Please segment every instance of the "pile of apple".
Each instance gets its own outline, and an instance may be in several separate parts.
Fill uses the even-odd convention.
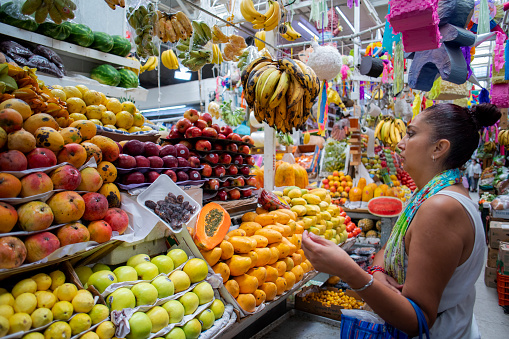
[[[212,287],[205,279],[208,274],[208,265],[204,260],[196,258],[190,259],[182,249],[175,249],[170,251],[165,255],[159,255],[152,258],[145,254],[139,254],[130,258],[125,265],[118,267],[112,271],[108,266],[100,264],[93,267],[80,267],[75,270],[81,281],[87,285],[93,285],[105,298],[110,311],[121,311],[125,309],[135,309],[136,311],[129,320],[130,332],[126,338],[139,339],[147,338],[153,333],[157,333],[161,337],[173,338],[173,335],[186,334],[181,338],[197,338],[201,332],[211,327],[217,319],[222,317],[224,310],[224,305],[222,301],[214,298],[214,291]],[[193,314],[195,318],[183,324],[183,317]],[[119,283],[113,291],[111,285]],[[179,324],[172,328],[171,324]]]
[[[116,162],[118,168],[122,175],[118,178],[118,182],[125,185],[149,183],[153,182],[162,174],[166,174],[175,182],[182,182],[190,180],[194,181],[201,180],[200,170],[201,166],[200,160],[197,154],[192,155],[188,148],[182,144],[161,146],[151,142],[143,142],[136,140],[130,140],[122,143],[122,152]]]
[[[0,269],[6,269],[18,267],[24,263],[31,263],[36,262],[48,256],[59,248],[77,243],[92,241],[103,243],[111,239],[113,231],[123,234],[127,229],[129,222],[127,213],[119,208],[109,208],[108,201],[105,196],[99,193],[92,192],[81,195],[73,191],[64,191],[54,194],[47,202],[37,201],[31,201],[15,207],[6,203],[0,202],[0,232],[6,236],[0,237]],[[88,224],[87,226],[80,222],[80,219]],[[14,229],[15,233],[9,235]]]

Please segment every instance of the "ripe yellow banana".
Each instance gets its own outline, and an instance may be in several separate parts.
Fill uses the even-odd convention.
[[[271,73],[264,85],[262,90],[261,95],[258,99],[259,103],[262,108],[266,108],[268,105],[268,103],[274,93],[275,88],[278,84],[281,74],[282,73],[278,70],[275,72]]]
[[[269,106],[270,108],[274,108],[278,106],[283,100],[284,99],[289,86],[290,80],[288,73],[284,72],[280,75],[279,81],[277,87],[269,101]],[[286,112],[286,101],[285,103],[285,114]]]
[[[256,37],[261,40],[265,41],[266,36],[266,32],[264,31],[259,31],[255,33],[255,37]],[[260,51],[265,47],[265,43],[256,39],[255,40],[255,45],[258,49],[258,51]]]
[[[252,22],[256,20],[257,21],[265,21],[265,16],[257,11],[254,6],[252,0],[242,0],[240,6],[241,13],[242,15],[247,21]]]
[[[277,68],[273,68],[271,67],[266,70],[263,73],[257,83],[256,88],[255,97],[256,101],[258,104],[260,109],[266,108],[264,106],[260,105],[260,98],[262,97],[262,93],[266,82],[270,75],[275,72],[278,71]]]

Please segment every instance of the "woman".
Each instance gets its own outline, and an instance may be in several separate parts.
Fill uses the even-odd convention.
[[[411,299],[422,309],[428,324],[432,338],[481,338],[472,312],[475,299],[475,283],[482,269],[484,257],[484,234],[481,220],[475,204],[470,200],[468,190],[462,186],[459,168],[469,159],[479,143],[479,128],[494,125],[501,115],[495,105],[481,104],[470,110],[451,104],[440,104],[431,107],[419,114],[408,126],[407,134],[398,145],[404,162],[404,169],[411,175],[420,191],[415,193],[394,227],[386,246],[375,257],[371,276],[360,268],[346,253],[331,242],[307,232],[303,234],[302,245],[306,256],[318,271],[338,275],[360,294],[373,310],[387,322],[412,337],[418,334],[418,321],[414,310],[407,298]]]

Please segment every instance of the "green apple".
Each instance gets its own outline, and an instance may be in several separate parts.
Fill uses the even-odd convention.
[[[116,275],[116,276],[119,282],[134,281],[138,280],[138,274],[136,270],[133,267],[129,266],[121,266],[117,268],[112,272]]]
[[[207,262],[201,259],[197,258],[193,258],[187,262],[183,268],[183,271],[189,276],[191,283],[199,282],[205,279],[208,273],[208,266]]]
[[[213,312],[209,309],[206,309],[200,313],[197,317],[197,319],[201,322],[202,326],[202,330],[206,330],[210,328],[213,324],[215,320],[215,316]]]
[[[186,339],[186,335],[184,331],[181,327],[174,327],[165,337],[165,339]]]
[[[175,293],[177,293],[185,290],[189,288],[191,284],[189,277],[186,273],[180,270],[176,270],[170,274],[169,279],[173,282],[175,290]]]
[[[158,295],[158,291],[154,286],[149,283],[138,283],[131,288],[132,292],[136,298],[136,306],[145,305],[152,305],[157,299]]]
[[[223,314],[225,309],[224,303],[219,299],[215,299],[209,308],[210,309],[213,311],[216,320],[222,317]]]
[[[181,249],[173,249],[168,252],[167,254],[173,261],[175,269],[184,263],[188,260],[188,257],[186,253]]]
[[[184,306],[185,312],[184,314],[187,315],[191,314],[195,312],[199,305],[199,299],[197,295],[193,292],[187,292],[177,300]]]
[[[145,263],[141,263],[134,267],[138,275],[141,280],[151,280],[155,278],[159,273],[159,271],[156,265],[150,262],[143,262]]]
[[[110,271],[100,271],[93,273],[89,278],[87,284],[92,285],[101,293],[103,293],[107,287],[114,283],[117,283],[118,281],[114,273]]]
[[[202,328],[201,324],[199,320],[195,318],[196,319],[193,319],[188,322],[182,327],[185,333],[186,337],[186,339],[197,339],[200,335]]]
[[[170,323],[178,323],[183,320],[185,310],[184,307],[179,301],[175,300],[171,300],[162,305],[162,306],[167,312],[169,316],[169,319]]]
[[[207,303],[213,300],[214,298],[214,292],[212,287],[208,282],[204,281],[195,286],[193,290],[192,291],[198,296],[199,300],[199,305],[202,305]]]
[[[160,273],[164,273],[167,274],[171,272],[174,268],[174,264],[172,259],[166,255],[160,255],[151,259],[151,262],[157,266],[159,270]]]
[[[79,279],[83,286],[87,282],[90,276],[94,273],[90,267],[86,266],[81,266],[77,268],[76,267],[75,271],[77,274]]]
[[[135,267],[139,264],[145,262],[150,262],[150,257],[146,254],[138,254],[128,259],[127,263],[127,266]]]
[[[116,310],[120,311],[125,308],[134,308],[136,305],[136,300],[135,296],[131,290],[127,288],[119,288],[106,297],[106,302],[108,306],[111,310]]]
[[[101,263],[96,263],[92,268],[92,270],[95,274],[95,272],[104,271],[111,271],[110,267],[106,265]]]
[[[174,294],[174,285],[172,281],[166,276],[159,276],[150,283],[157,289],[158,293],[158,298],[164,298],[170,296]]]
[[[140,312],[135,312],[129,320],[130,332],[126,337],[128,339],[145,339],[149,337],[152,330],[152,324],[150,319],[146,313]]]
[[[150,318],[152,325],[152,333],[156,333],[158,332],[169,324],[169,316],[165,309],[160,306],[156,306],[151,309],[147,312],[146,313],[149,318]]]

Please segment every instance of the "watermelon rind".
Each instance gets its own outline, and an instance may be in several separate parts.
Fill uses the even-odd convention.
[[[103,32],[93,32],[94,40],[91,46],[90,47],[106,53],[110,52],[114,45],[114,41],[112,37],[108,34]]]
[[[121,69],[117,72],[119,72],[121,80],[120,79],[119,87],[128,88],[137,88],[139,84],[139,80],[137,75],[132,71],[127,69]]]
[[[111,86],[118,86],[120,82],[121,77],[119,72],[112,66],[108,64],[104,64],[96,67],[91,71],[91,78],[103,84]]]
[[[125,57],[130,53],[131,49],[131,44],[129,40],[119,35],[114,35],[112,36],[114,43],[113,47],[110,51],[111,54],[114,54],[123,57]]]
[[[94,41],[94,35],[91,29],[87,26],[83,24],[69,23],[71,27],[71,33],[66,41],[85,47],[89,47]]]

